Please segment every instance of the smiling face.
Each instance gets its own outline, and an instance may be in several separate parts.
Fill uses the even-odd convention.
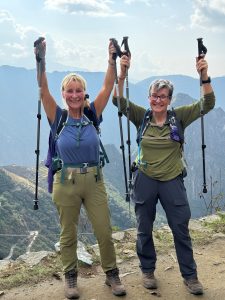
[[[68,105],[69,110],[78,110],[82,108],[83,108],[84,104],[85,95],[85,91],[83,85],[80,81],[74,80],[70,80],[65,86],[63,91],[62,92],[63,99],[65,100],[67,107]]]
[[[151,89],[149,97],[149,102],[153,113],[157,113],[162,114],[167,112],[167,108],[170,103],[171,99],[169,95],[169,89],[165,87],[160,89],[157,89],[157,88],[153,86]]]
[[[71,109],[77,111],[79,108],[81,113],[83,109],[86,88],[87,85],[85,80],[82,76],[75,73],[68,73],[63,79],[61,85],[62,98],[65,108],[71,110]]]

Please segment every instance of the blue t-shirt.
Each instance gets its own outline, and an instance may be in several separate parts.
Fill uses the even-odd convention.
[[[64,163],[69,164],[92,163],[99,163],[99,150],[100,142],[99,137],[95,128],[92,123],[90,123],[88,119],[85,115],[80,119],[75,119],[69,116],[68,117],[65,125],[56,141],[56,151],[58,156],[62,159]],[[55,122],[50,126],[54,137],[55,136],[57,128],[60,118],[62,114],[62,109],[58,106],[57,106]],[[96,117],[96,112],[93,103],[91,103],[91,109]],[[99,124],[101,121],[100,117]]]

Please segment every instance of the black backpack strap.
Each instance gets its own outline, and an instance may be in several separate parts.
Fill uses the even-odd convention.
[[[175,122],[175,127],[176,125],[178,133],[180,140],[180,142],[179,140],[181,146],[182,156],[181,161],[182,159],[183,167],[182,176],[185,177],[187,176],[187,165],[188,167],[184,154],[184,127],[182,122],[178,117],[177,119],[176,113],[174,109],[175,108],[171,108],[173,109],[168,111],[169,117],[169,122],[171,122],[171,118],[174,118]]]
[[[64,126],[67,119],[68,113],[69,112],[65,109],[63,109],[62,112],[62,114],[59,121],[56,132],[56,136],[58,137],[62,130]]]
[[[109,163],[109,160],[107,154],[100,138],[100,147],[103,155],[106,162],[107,163]]]
[[[99,135],[100,147],[100,164],[102,168],[105,164],[106,163],[104,162],[109,163],[109,160],[107,154],[100,138],[100,129],[99,125],[96,120],[97,120],[96,116],[94,114],[91,110],[89,110],[89,114],[87,114],[87,110],[83,112],[85,113],[84,114],[87,119],[90,123],[92,123],[96,130],[98,135]]]
[[[137,131],[137,139],[136,139],[138,146],[138,165],[142,164],[141,163],[141,154],[140,156],[141,150],[140,143],[143,135],[145,132],[149,124],[150,118],[151,120],[152,112],[149,107],[149,109],[146,110],[143,118],[142,123],[140,126]]]
[[[149,121],[151,118],[152,112],[149,107],[149,109],[146,110],[143,118],[142,122],[137,131],[137,136],[136,140],[138,145],[140,144],[142,136],[145,132],[147,128]]]
[[[184,142],[184,128],[181,120],[177,118],[176,112],[175,112],[174,108],[171,108],[173,109],[168,111],[168,115],[169,123],[173,125],[174,121],[176,123],[174,124],[177,128],[178,130],[178,134],[180,138],[180,142],[182,146]]]

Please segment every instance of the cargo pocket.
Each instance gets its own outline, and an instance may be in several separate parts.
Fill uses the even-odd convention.
[[[133,172],[132,173],[132,178],[130,188],[130,197],[133,202],[136,202],[135,191],[137,185],[137,181],[139,176],[139,171],[138,169]]]

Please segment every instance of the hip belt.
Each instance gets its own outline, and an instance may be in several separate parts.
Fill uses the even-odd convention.
[[[56,158],[54,163],[55,163],[59,166],[60,166],[57,170],[57,171],[61,171],[61,183],[63,183],[65,178],[65,174],[69,172],[80,174],[85,174],[91,172],[96,172],[95,177],[96,175],[96,182],[99,178],[100,180],[100,174],[99,170],[100,168],[99,163],[87,163],[73,164],[69,164],[63,163],[63,161],[62,160],[58,158],[57,160]]]
[[[68,172],[71,172],[81,174],[85,174],[91,172],[96,171],[96,170],[99,165],[98,163],[91,164],[89,163],[84,163],[80,164],[63,164],[62,170],[63,169],[65,168]]]

